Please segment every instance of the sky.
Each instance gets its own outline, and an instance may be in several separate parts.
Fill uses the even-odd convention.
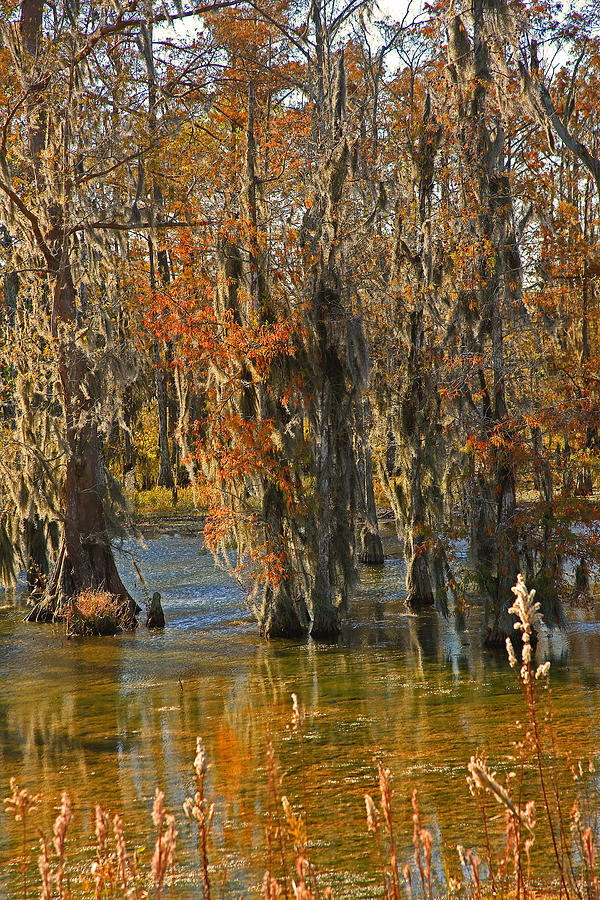
[[[389,15],[398,20],[402,19],[407,9],[407,0],[379,0],[378,5],[382,12]],[[422,6],[421,0],[413,1],[415,12]]]

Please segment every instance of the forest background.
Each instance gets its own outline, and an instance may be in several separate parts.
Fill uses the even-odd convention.
[[[116,569],[110,542],[133,524],[131,510],[162,494],[206,508],[205,541],[243,586],[263,635],[335,637],[357,581],[359,560],[377,565],[383,558],[376,507],[390,507],[406,557],[408,605],[416,611],[435,604],[460,615],[470,594],[485,598],[487,643],[502,643],[513,627],[507,610],[518,571],[525,573],[549,621],[561,621],[563,601],[585,596],[598,558],[598,275],[600,10],[594,2],[571,10],[553,4],[475,0],[465,8],[436,2],[395,22],[370,3],[217,0],[200,6],[3,0],[0,6],[0,272],[3,288],[0,481],[0,574],[7,585],[25,568],[30,590],[40,592],[31,620],[65,618],[86,591],[100,589],[121,602],[120,627],[133,627],[136,608]],[[469,544],[468,573],[455,556],[461,539]]]

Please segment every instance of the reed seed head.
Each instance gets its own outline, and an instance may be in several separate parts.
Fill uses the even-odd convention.
[[[196,755],[194,761],[194,768],[199,779],[203,778],[206,773],[207,767],[207,754],[201,737],[197,736],[196,741]]]
[[[63,792],[61,800],[61,809],[55,821],[53,829],[54,836],[53,843],[58,857],[62,859],[64,852],[64,846],[66,835],[72,816],[70,799],[67,793]]]
[[[116,844],[118,872],[124,888],[126,887],[127,881],[126,866],[128,859],[125,842],[121,817],[117,813],[113,820],[113,826]]]
[[[282,891],[281,887],[277,880],[266,870],[263,882],[263,893],[266,899],[267,900],[275,900],[281,895]]]
[[[294,730],[299,730],[302,722],[301,712],[298,700],[296,693],[291,693],[292,701],[292,712],[291,725]]]
[[[524,640],[531,635],[532,629],[543,620],[540,614],[540,604],[534,601],[536,591],[533,589],[528,592],[522,575],[518,573],[517,580],[517,584],[510,589],[515,595],[515,600],[507,612],[517,615],[518,620],[514,626],[515,630],[519,630],[523,632]]]
[[[431,867],[432,855],[432,835],[428,828],[421,828],[420,833],[420,839],[426,864],[428,871]]]
[[[26,789],[19,789],[15,776],[10,778],[10,785],[12,793],[9,797],[4,798],[4,803],[7,813],[12,814],[16,821],[22,821],[29,811],[31,809],[40,803],[40,794],[33,795]]]
[[[546,662],[538,666],[536,670],[535,675],[536,680],[538,679],[547,677],[549,673],[550,669],[550,661],[546,661]]]
[[[378,764],[379,776],[379,783],[383,816],[387,826],[391,829],[392,813],[391,800],[392,794],[392,790],[391,786],[392,776],[389,768],[384,768],[380,761]]]
[[[378,828],[379,816],[374,802],[371,796],[365,793],[365,799],[367,822],[368,831],[377,832]]]
[[[152,819],[157,829],[161,828],[163,823],[165,814],[164,805],[164,793],[157,788],[155,792],[152,815]]]
[[[103,810],[100,804],[96,804],[96,815],[95,832],[97,839],[98,849],[101,856],[105,856],[107,852],[109,825],[109,819],[107,815]]]

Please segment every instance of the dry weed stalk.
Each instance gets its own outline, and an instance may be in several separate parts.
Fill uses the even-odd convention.
[[[113,829],[115,844],[114,852],[110,848],[110,817],[98,803],[96,807],[95,831],[97,843],[96,851],[97,857],[91,865],[91,874],[95,889],[95,900],[101,900],[102,896],[116,897],[118,885],[122,887],[124,897],[139,900],[148,896],[146,891],[139,892],[138,885],[141,877],[137,867],[137,862],[130,859],[126,849],[126,844],[121,817],[117,814],[113,818]]]
[[[308,860],[299,854],[296,860],[296,871],[298,880],[292,879],[292,887],[295,900],[315,900],[318,895],[313,893],[307,884],[307,875],[310,870],[310,865]],[[323,892],[324,900],[332,900],[333,894],[330,887],[326,887]]]
[[[275,754],[272,740],[269,736],[267,743],[268,793],[268,823],[267,827],[268,863],[264,884],[265,897],[269,900],[279,896],[283,890],[284,899],[288,900],[286,853],[285,834],[282,824],[280,812]],[[280,858],[282,884],[278,883],[272,875],[272,845],[273,817],[275,821],[275,832]]]
[[[392,803],[393,792],[392,787],[392,776],[390,770],[378,762],[379,788],[381,800],[381,819],[375,803],[370,795],[365,795],[367,829],[374,834],[376,842],[386,900],[400,900],[401,895]],[[417,818],[418,825],[413,821],[419,833],[417,840],[418,849],[415,850],[415,860],[422,863],[419,851],[423,849],[426,861],[430,860],[428,872],[430,877],[431,847],[431,837],[427,829],[421,829],[418,819],[418,804],[412,808]],[[381,838],[381,820],[383,821],[389,847],[389,866],[385,863]],[[409,895],[412,899],[412,883],[409,865],[404,865],[403,873]],[[423,887],[425,883],[425,870],[423,870]],[[413,793],[413,800],[416,805],[416,793]],[[422,830],[424,843],[420,843]]]
[[[304,717],[296,693],[291,693],[292,705],[291,727],[292,731],[298,734],[300,747],[303,797],[303,818],[292,819],[296,824],[304,822],[302,849],[306,862],[310,888],[318,899],[319,892],[315,874],[311,863],[309,843],[309,829],[307,795],[305,754],[303,725]],[[290,821],[287,811],[285,809],[289,827]]]
[[[207,768],[207,755],[202,739],[198,736],[196,740],[196,752],[194,763],[196,786],[194,797],[189,797],[184,801],[183,810],[189,821],[193,820],[197,823],[205,896],[206,900],[210,900],[211,890],[208,856],[208,835],[214,815],[214,804],[209,805],[204,795],[205,779]]]
[[[60,900],[64,897],[63,885],[65,844],[67,832],[69,826],[72,818],[71,805],[70,799],[67,793],[63,792],[61,800],[61,807],[53,828],[53,844],[58,860],[57,871],[55,877]]]
[[[478,900],[482,900],[481,882],[480,875],[480,862],[478,854],[473,849],[465,849],[465,857],[469,865],[475,887],[475,890]]]
[[[15,778],[11,777],[10,781],[11,795],[3,800],[7,812],[13,816],[16,822],[21,822],[22,832],[22,844],[23,856],[21,864],[23,873],[23,899],[27,900],[27,814],[39,804],[40,798],[39,794],[33,795],[26,789],[20,789]]]
[[[105,886],[106,885],[112,888],[113,876],[113,859],[110,853],[108,840],[110,823],[109,816],[105,813],[100,804],[96,804],[95,832],[97,841],[97,860],[92,864],[91,871],[95,886],[95,896],[96,900],[100,900]]]
[[[555,825],[550,804],[542,759],[543,751],[537,717],[535,683],[541,679],[547,679],[550,668],[550,661],[545,662],[533,670],[531,637],[535,627],[541,624],[540,604],[534,601],[535,589],[528,592],[523,577],[519,573],[516,585],[511,588],[516,598],[508,611],[518,617],[513,628],[522,635],[521,662],[519,678],[524,690],[532,733],[532,739],[536,757],[537,767],[544,808],[549,826],[555,860],[559,874],[562,888],[567,898],[573,893],[574,884],[565,868],[564,861],[564,831],[558,791],[554,791],[557,804],[558,824]],[[517,672],[518,661],[511,641],[507,637],[506,644],[510,665]]]
[[[429,900],[432,900],[432,885],[431,874],[432,852],[432,838],[431,833],[428,829],[421,827],[420,815],[417,792],[415,788],[412,793],[411,800],[413,811],[413,833],[414,859],[420,874],[423,897],[425,898],[426,894],[425,889],[425,882],[427,879],[428,892]]]
[[[47,842],[44,835],[40,832],[40,842],[41,852],[38,858],[38,863],[41,879],[41,900],[51,900],[52,894],[52,874],[48,854]]]
[[[160,900],[163,886],[168,870],[174,871],[174,856],[176,841],[175,816],[166,813],[164,806],[164,793],[157,788],[153,807],[152,818],[157,830],[157,835],[152,862],[152,876],[155,889],[156,900]]]
[[[519,796],[522,786],[526,745],[532,747],[545,816],[548,824],[554,860],[562,894],[567,900],[571,897],[598,898],[598,885],[595,869],[595,852],[592,828],[581,823],[579,799],[574,802],[570,819],[570,832],[577,836],[582,862],[581,878],[576,875],[569,834],[562,808],[561,790],[558,780],[558,759],[552,724],[550,703],[546,704],[549,747],[545,748],[538,716],[538,685],[543,682],[546,686],[551,664],[547,661],[535,667],[533,663],[532,635],[542,623],[539,603],[535,602],[535,590],[528,591],[523,578],[520,574],[512,590],[516,598],[508,611],[517,618],[513,628],[521,634],[520,659],[511,640],[507,637],[506,646],[510,666],[516,673],[524,694],[530,727],[525,740],[518,745],[521,755],[521,777]],[[496,896],[496,890],[483,796],[492,795],[506,810],[506,850],[503,862],[504,878],[508,873],[508,862],[512,860],[515,898],[527,897],[530,881],[530,853],[535,837],[536,811],[534,802],[514,801],[507,787],[500,783],[481,757],[475,755],[470,759],[468,782],[472,794],[480,799],[484,822],[492,891]],[[578,769],[573,771],[575,781],[582,777],[583,771],[580,763]],[[471,862],[470,866],[477,889],[478,874]],[[586,820],[593,821],[592,807],[588,804]],[[545,762],[546,748],[550,750],[550,762]]]
[[[263,893],[266,900],[276,900],[281,896],[282,890],[280,883],[270,873],[268,869],[266,870],[263,882]]]
[[[124,891],[129,896],[133,895],[135,900],[139,900],[139,895],[137,885],[139,878],[136,861],[131,861],[127,852],[125,838],[123,830],[122,820],[119,814],[115,814],[113,821],[113,825],[115,840],[117,868],[117,877],[120,881]],[[130,877],[133,882],[133,889],[127,893],[128,886]]]
[[[382,874],[383,881],[384,897],[388,896],[388,883],[382,850],[380,834],[379,816],[374,799],[368,794],[364,795],[366,809],[367,829],[374,834],[377,850],[380,871]]]

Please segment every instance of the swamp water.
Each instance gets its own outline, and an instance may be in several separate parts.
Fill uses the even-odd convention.
[[[23,624],[24,602],[19,596],[0,596],[0,798],[9,794],[9,777],[42,796],[41,824],[49,836],[62,789],[70,793],[74,812],[68,843],[71,865],[94,858],[94,804],[122,815],[129,847],[140,847],[142,859],[150,860],[155,836],[150,816],[155,787],[164,789],[166,806],[177,815],[178,866],[173,896],[186,899],[203,895],[194,835],[180,811],[184,798],[193,792],[192,768],[196,734],[203,737],[209,757],[207,796],[216,803],[211,843],[215,896],[226,879],[226,897],[259,895],[266,864],[265,833],[267,806],[266,736],[271,733],[283,781],[280,790],[300,812],[305,786],[313,857],[323,886],[331,884],[335,896],[365,898],[381,895],[381,881],[373,837],[365,831],[364,792],[377,796],[377,758],[392,770],[400,864],[412,856],[411,790],[418,788],[423,823],[432,830],[437,891],[445,893],[444,865],[459,872],[456,843],[483,849],[481,826],[465,780],[467,760],[479,747],[501,773],[508,771],[512,743],[523,734],[513,723],[526,718],[519,687],[502,654],[490,655],[481,650],[479,611],[473,611],[463,632],[434,614],[420,619],[408,615],[403,604],[404,569],[394,544],[383,568],[362,570],[362,584],[339,646],[261,640],[237,589],[198,549],[199,539],[173,534],[148,539],[146,548],[130,546],[151,590],[161,590],[167,625],[164,632],[67,641],[59,629]],[[596,614],[578,612],[564,631],[553,631],[543,643],[551,662],[551,686],[557,744],[576,758],[596,758],[600,747],[600,628]],[[0,899],[23,896],[19,868],[20,832],[0,807]],[[303,763],[298,737],[289,730],[292,690],[305,710]],[[118,563],[136,597],[142,595],[127,555]],[[30,845],[32,876],[39,850],[32,834]],[[495,829],[503,828],[501,809],[496,807]],[[538,847],[537,866],[543,866],[543,848]]]

